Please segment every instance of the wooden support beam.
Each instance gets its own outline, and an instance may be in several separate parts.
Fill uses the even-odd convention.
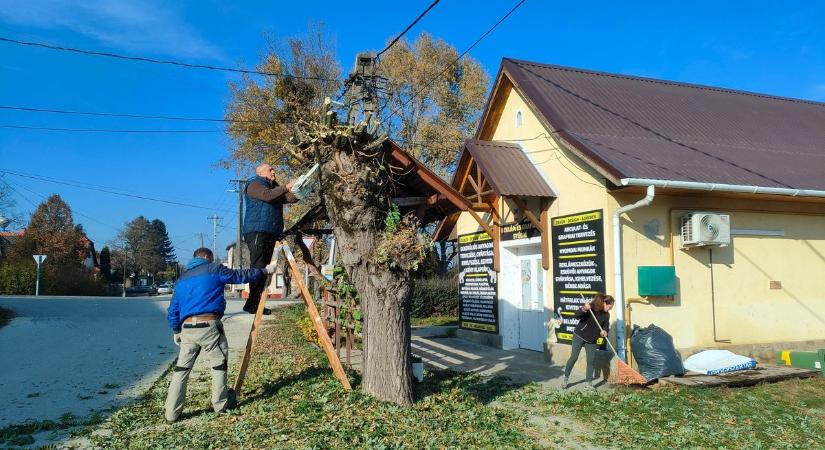
[[[397,197],[392,199],[393,203],[400,207],[411,206],[422,204],[426,202],[428,198],[426,197]]]
[[[545,233],[544,227],[540,221],[521,199],[517,197],[511,197],[512,199],[517,205],[524,213],[530,221],[541,233]]]
[[[308,272],[315,278],[320,281],[326,281],[326,279],[321,273],[319,268],[316,263],[315,263],[310,250],[303,241],[303,239],[296,236],[295,242],[298,247],[301,250],[303,263],[306,264],[308,268]]]
[[[501,237],[501,219],[499,211],[499,199],[496,199],[490,206],[492,210],[491,214],[493,223],[493,234],[491,235],[493,239],[493,271],[500,272],[500,255],[501,251],[500,247]]]
[[[487,212],[491,210],[491,208],[490,204],[486,203],[473,203],[470,208],[476,211],[480,211]]]
[[[542,226],[541,239],[541,246],[542,266],[544,270],[550,270],[550,236],[549,213],[549,200],[543,197],[540,201],[541,210],[540,213],[540,221]]]
[[[492,229],[476,212],[471,209],[468,209],[469,214],[473,217],[486,233],[492,237],[494,233]]]

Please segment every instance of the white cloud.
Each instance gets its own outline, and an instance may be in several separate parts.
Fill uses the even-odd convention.
[[[122,50],[196,59],[224,59],[220,50],[200,36],[197,32],[173,6],[174,2],[163,2],[156,0],[133,1],[125,0],[4,0],[0,6],[0,20],[13,24],[36,28],[70,30],[94,39],[109,47]]]

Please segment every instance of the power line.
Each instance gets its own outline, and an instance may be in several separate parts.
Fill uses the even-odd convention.
[[[229,123],[270,123],[269,121],[257,120],[243,120],[227,119],[179,116],[151,115],[146,115],[127,113],[93,112],[87,111],[69,110],[42,108],[6,105],[0,105],[0,109],[7,110],[60,114],[94,116],[132,118],[161,120],[184,121],[216,122]]]
[[[305,76],[301,76],[254,70],[241,69],[210,65],[189,63],[170,60],[163,60],[145,57],[133,56],[112,53],[87,50],[36,42],[24,41],[4,37],[0,37],[0,42],[4,42],[14,44],[48,49],[87,55],[108,57],[112,58],[150,63],[171,65],[190,68],[194,68],[254,75],[260,75],[277,77],[320,81],[329,82],[339,82],[339,80],[320,77]]]
[[[471,45],[462,53],[445,67],[423,87],[417,91],[399,108],[395,110],[387,117],[387,121],[394,116],[395,116],[404,108],[416,97],[420,94],[439,78],[457,62],[462,58],[493,31],[504,21],[518,9],[526,0],[521,0]]]
[[[12,129],[38,131],[73,132],[90,133],[108,133],[131,134],[188,134],[211,133],[222,133],[228,130],[170,130],[148,129],[109,129],[87,128],[44,127],[40,126],[30,126],[6,124],[0,124],[0,128],[5,129]]]
[[[387,51],[398,41],[414,26],[432,9],[438,4],[440,0],[435,0],[412,22],[381,51],[377,53],[376,58],[378,58]]]
[[[97,187],[87,186],[74,182],[56,179],[10,171],[0,168],[0,172],[21,177],[43,181],[95,191],[126,197],[133,198],[167,204],[214,211],[216,209],[205,206],[188,203],[169,200],[122,192],[118,192]]]

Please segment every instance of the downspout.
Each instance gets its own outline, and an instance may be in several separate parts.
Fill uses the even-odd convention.
[[[615,282],[614,291],[614,296],[616,303],[615,307],[617,315],[616,328],[616,345],[619,358],[623,361],[626,361],[625,341],[625,306],[623,288],[623,267],[622,238],[620,218],[622,214],[651,204],[655,195],[655,186],[650,184],[647,188],[646,196],[642,199],[630,205],[623,206],[614,212],[612,221],[613,231],[614,278]]]

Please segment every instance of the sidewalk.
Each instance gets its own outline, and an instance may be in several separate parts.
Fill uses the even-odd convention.
[[[447,335],[452,327],[419,327],[412,329],[412,354],[421,357],[425,365],[425,371],[431,369],[445,369],[463,372],[473,372],[485,377],[505,376],[510,378],[511,382],[518,384],[536,382],[549,389],[561,389],[563,378],[563,366],[551,364],[545,361],[542,353],[522,349],[504,350],[467,341]],[[585,387],[583,371],[574,368],[571,374],[569,390],[581,390]],[[352,365],[354,369],[361,371],[361,350],[354,350],[352,354]],[[598,390],[609,389],[609,385],[599,379],[595,384]],[[584,352],[579,359],[584,360]]]

